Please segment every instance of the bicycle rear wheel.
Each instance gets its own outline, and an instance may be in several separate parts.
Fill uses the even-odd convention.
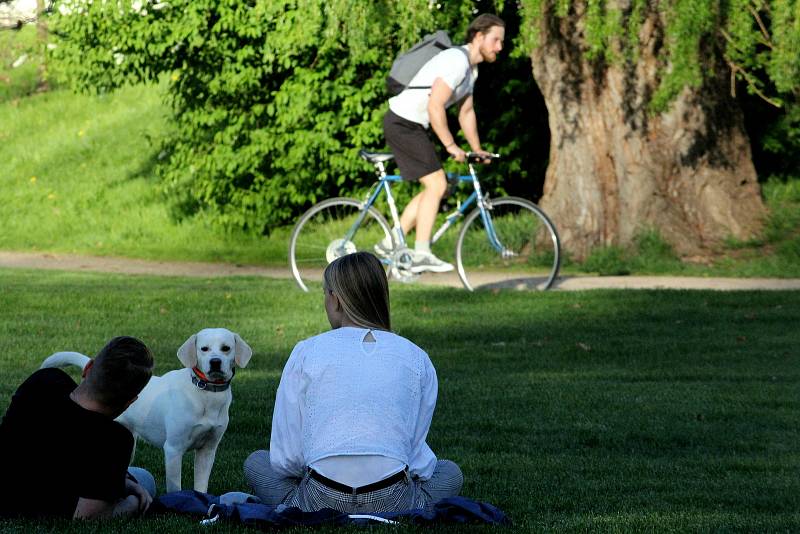
[[[300,217],[291,234],[289,250],[289,257],[292,273],[299,287],[308,292],[308,283],[321,283],[324,269],[331,261],[343,255],[358,251],[372,251],[375,244],[391,235],[390,228],[384,217],[371,206],[365,213],[363,219],[348,240],[347,234],[352,230],[362,212],[362,201],[350,198],[333,198],[321,202],[313,206]]]
[[[457,269],[462,282],[467,289],[488,288],[549,289],[553,283],[560,269],[560,241],[554,225],[540,208],[528,200],[516,197],[504,197],[496,199],[487,199],[487,215],[490,221],[484,221],[479,208],[474,210],[466,218],[459,235],[456,246]],[[490,237],[493,231],[495,240]]]

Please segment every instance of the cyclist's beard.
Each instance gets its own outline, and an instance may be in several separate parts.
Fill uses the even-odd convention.
[[[497,53],[483,47],[480,47],[480,51],[484,61],[488,63],[492,63],[496,61],[497,57]]]

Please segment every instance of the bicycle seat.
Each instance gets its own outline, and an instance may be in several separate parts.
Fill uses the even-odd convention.
[[[377,163],[388,161],[394,158],[393,154],[391,153],[369,152],[363,149],[359,151],[359,155],[364,159],[369,162],[374,164]]]

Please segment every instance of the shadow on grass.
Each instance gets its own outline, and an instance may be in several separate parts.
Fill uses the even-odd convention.
[[[152,182],[157,182],[156,169],[159,163],[159,149],[152,149],[147,157],[142,158],[137,167],[126,174],[126,180],[136,180],[143,179]]]
[[[465,471],[478,470],[478,479],[467,477],[467,495],[491,495],[491,501],[514,510],[526,503],[528,514],[539,518],[558,513],[583,515],[585,526],[589,517],[623,512],[642,517],[689,509],[699,516],[712,516],[722,507],[754,514],[756,524],[769,524],[769,514],[785,514],[781,524],[790,524],[798,503],[798,482],[790,475],[800,467],[797,447],[785,441],[800,438],[800,356],[795,348],[800,336],[790,325],[800,320],[800,291],[776,295],[763,292],[597,291],[572,294],[482,294],[464,297],[456,293],[431,291],[421,295],[401,295],[394,305],[414,308],[415,322],[403,333],[430,351],[440,376],[440,402],[431,436],[431,447],[467,464]],[[464,309],[478,313],[464,318]]]

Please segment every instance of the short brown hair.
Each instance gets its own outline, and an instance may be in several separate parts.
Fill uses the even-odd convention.
[[[480,15],[471,22],[467,30],[465,43],[471,43],[477,33],[487,34],[491,28],[495,26],[505,27],[505,22],[499,17],[493,14],[484,13]]]
[[[324,287],[337,295],[348,318],[358,325],[366,328],[390,331],[391,327],[388,282],[383,266],[376,256],[367,252],[356,252],[336,259],[327,266],[324,272]]]
[[[93,394],[99,401],[111,408],[118,409],[123,407],[140,393],[151,377],[154,363],[153,355],[147,346],[141,341],[135,338],[126,336],[120,336],[109,341],[100,351],[95,358],[93,367],[86,380]]]

